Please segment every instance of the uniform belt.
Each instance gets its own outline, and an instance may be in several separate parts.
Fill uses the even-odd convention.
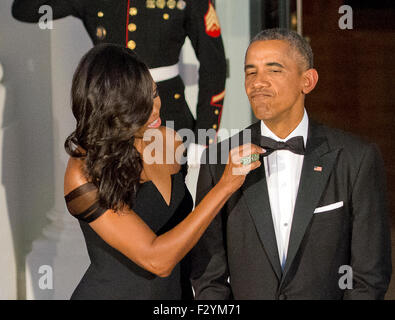
[[[179,68],[178,64],[174,64],[174,65],[149,69],[149,70],[154,81],[157,82],[164,81],[175,77],[179,75]]]

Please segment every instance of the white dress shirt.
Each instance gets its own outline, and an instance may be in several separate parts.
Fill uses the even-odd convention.
[[[287,150],[276,150],[268,156],[264,158],[264,165],[266,174],[268,191],[272,216],[281,266],[284,267],[286,259],[294,209],[299,185],[304,155],[299,155]],[[302,120],[296,128],[284,139],[277,137],[261,120],[261,134],[277,141],[285,141],[296,136],[302,136],[306,147],[307,136],[308,132],[308,118],[306,110],[304,110],[304,115]]]

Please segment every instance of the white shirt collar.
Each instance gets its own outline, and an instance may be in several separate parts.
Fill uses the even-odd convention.
[[[285,141],[293,137],[298,136],[302,136],[303,138],[305,147],[306,147],[308,131],[308,127],[309,121],[306,109],[304,109],[304,113],[303,117],[301,121],[295,129],[284,139],[282,139],[275,135],[265,124],[263,120],[261,120],[261,135],[266,136],[273,139],[277,141]]]

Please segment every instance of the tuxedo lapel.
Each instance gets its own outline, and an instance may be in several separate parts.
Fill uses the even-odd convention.
[[[278,278],[281,279],[281,269],[275,233],[269,199],[264,165],[263,164],[257,169],[248,174],[242,188],[243,193],[252,218],[254,222],[257,232],[274,270]],[[252,143],[259,145],[261,132],[260,127],[260,122],[259,122],[250,127],[252,131],[251,133]]]
[[[325,188],[327,182],[336,160],[339,150],[330,150],[325,134],[320,126],[310,122],[306,148],[297,197],[294,210],[292,225],[287,255],[286,262],[284,269],[284,279],[293,261],[302,241],[315,209]]]

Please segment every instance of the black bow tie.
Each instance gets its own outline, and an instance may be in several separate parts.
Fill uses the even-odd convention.
[[[268,137],[264,136],[261,136],[260,145],[262,148],[266,149],[266,153],[263,154],[263,156],[266,156],[277,150],[288,150],[294,153],[302,155],[305,153],[304,142],[303,137],[301,136],[297,136],[290,139],[284,142],[277,141]]]

